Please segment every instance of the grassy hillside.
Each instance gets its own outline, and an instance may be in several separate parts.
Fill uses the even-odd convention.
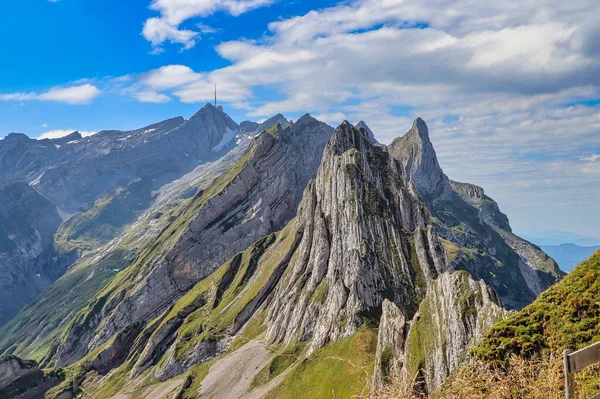
[[[579,349],[596,342],[600,341],[600,252],[596,252],[593,256],[581,264],[560,282],[543,293],[532,304],[495,325],[472,352],[472,361],[456,371],[446,383],[439,394],[440,398],[482,398],[491,399],[528,398],[551,399],[564,397],[564,378],[562,364],[562,351],[567,348]],[[587,368],[576,376],[577,398],[588,398],[600,392],[600,364]]]
[[[557,284],[541,294],[539,298],[526,308],[496,325],[474,352],[478,358],[495,361],[502,360],[511,354],[529,357],[552,351],[561,351],[566,348],[577,349],[600,340],[600,252],[596,252],[593,256],[581,264],[570,274]]]

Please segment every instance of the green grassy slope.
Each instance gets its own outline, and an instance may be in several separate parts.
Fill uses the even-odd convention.
[[[540,295],[538,299],[519,312],[497,324],[475,350],[475,354],[485,360],[502,360],[511,354],[529,357],[549,351],[561,351],[566,348],[577,349],[600,340],[600,252],[596,252],[593,256],[581,264],[561,281]]]

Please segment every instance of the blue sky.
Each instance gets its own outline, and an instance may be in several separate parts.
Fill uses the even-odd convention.
[[[170,64],[184,64],[198,71],[213,70],[230,64],[230,62],[218,56],[214,48],[218,43],[243,37],[258,37],[265,33],[268,23],[275,20],[308,12],[313,8],[335,3],[326,1],[288,1],[278,2],[259,10],[253,10],[235,17],[226,12],[218,12],[205,18],[195,19],[188,24],[193,25],[199,21],[218,30],[200,39],[192,50],[180,51],[177,45],[166,45],[167,51],[158,55],[150,54],[152,48],[141,33],[145,20],[158,14],[149,8],[149,0],[61,0],[54,2],[39,0],[10,0],[3,8],[3,22],[0,26],[0,34],[7,39],[0,44],[3,54],[10,55],[0,65],[0,93],[43,91],[52,87],[68,85],[81,79],[103,79],[135,73],[141,73]],[[176,115],[191,116],[202,103],[188,104],[177,102],[166,104],[141,103],[128,98],[104,93],[93,101],[93,106],[68,105],[48,102],[30,102],[0,103],[0,137],[11,132],[23,132],[33,137],[49,130],[74,128],[89,131],[113,128],[128,129]],[[238,119],[246,117],[243,112],[231,110],[230,114]]]
[[[470,0],[398,0],[299,1],[270,0],[9,0],[3,7],[0,77],[0,137],[12,132],[59,135],[74,129],[92,133],[103,129],[130,129],[178,115],[188,117],[211,98],[213,84],[218,83],[221,101],[234,120],[261,120],[279,112],[293,119],[307,112],[330,124],[365,119],[381,142],[387,143],[409,129],[412,119],[420,115],[427,121],[442,167],[452,179],[477,183],[499,202],[518,232],[560,229],[600,237],[600,47],[600,17],[596,0],[533,0],[526,2],[511,0],[476,6]]]

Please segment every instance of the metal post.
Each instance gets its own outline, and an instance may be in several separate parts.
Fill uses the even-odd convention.
[[[565,380],[565,399],[575,399],[575,387],[573,375],[571,371],[570,363],[569,358],[569,354],[573,352],[570,348],[563,351],[563,360]]]

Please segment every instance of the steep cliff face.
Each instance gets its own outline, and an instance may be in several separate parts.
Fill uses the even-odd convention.
[[[185,373],[187,388],[198,385],[210,360],[222,361],[224,353],[232,352],[241,360],[248,340],[271,362],[267,347],[277,348],[269,367],[277,368],[282,377],[270,380],[256,392],[284,398],[286,390],[296,386],[290,379],[311,379],[324,362],[345,362],[337,352],[362,341],[361,348],[347,364],[355,377],[374,367],[374,374],[364,382],[381,388],[395,376],[410,385],[416,375],[420,392],[432,393],[465,356],[466,351],[495,320],[505,315],[501,298],[511,307],[525,302],[544,283],[536,253],[512,235],[507,218],[479,187],[449,181],[439,166],[424,122],[417,120],[408,134],[389,147],[374,144],[366,128],[344,123],[334,130],[306,115],[295,123],[276,123],[253,139],[245,153],[224,173],[198,191],[194,182],[206,175],[201,168],[175,184],[164,186],[155,198],[161,206],[145,214],[120,237],[87,258],[87,264],[78,264],[81,286],[106,272],[93,264],[109,269],[118,259],[117,274],[99,282],[94,294],[73,291],[86,297],[84,303],[62,314],[73,321],[66,330],[59,330],[43,364],[69,365],[77,370],[86,389],[97,389],[98,398],[113,397],[125,386],[135,387],[148,378],[166,382]],[[55,299],[57,292],[31,307],[39,314]],[[49,334],[37,332],[26,336],[35,348],[39,339],[48,342]],[[11,325],[11,335],[23,330],[31,316],[28,312],[18,325]],[[253,136],[254,124],[244,124],[242,139]],[[19,343],[0,338],[0,343],[12,351]],[[324,381],[327,398],[332,392]],[[535,268],[531,281],[525,278]]]
[[[416,380],[420,385],[419,390],[430,393],[439,388],[443,382],[465,357],[466,349],[474,345],[498,321],[506,317],[507,311],[503,309],[499,297],[481,280],[476,282],[465,270],[441,275],[429,288],[427,293],[409,327],[403,354],[399,357],[402,361],[401,375],[408,384]]]
[[[140,215],[134,222],[125,227],[123,232],[106,244],[91,249],[82,255],[64,275],[14,318],[0,328],[0,353],[15,354],[23,358],[32,358],[39,361],[45,366],[52,363],[57,344],[65,329],[79,311],[85,308],[93,297],[100,292],[138,257],[143,250],[153,242],[170,223],[183,213],[195,194],[208,188],[214,180],[235,164],[243,155],[248,147],[249,142],[243,141],[217,161],[200,165],[194,170],[176,181],[164,186],[157,192],[151,207]],[[80,243],[69,240],[64,242],[81,247]],[[59,230],[58,235],[70,224],[68,223]]]
[[[54,234],[62,222],[55,207],[46,199],[24,182],[14,182],[4,180],[0,181],[0,325],[8,320],[42,291],[50,286],[54,280],[64,272],[64,265],[54,252],[52,244]]]
[[[310,341],[309,352],[337,339],[354,334],[366,319],[378,320],[383,299],[388,299],[403,308],[409,318],[414,314],[429,282],[447,268],[444,253],[430,224],[428,212],[419,197],[404,184],[399,164],[387,152],[372,145],[364,130],[359,130],[346,122],[338,128],[326,148],[316,180],[308,185],[298,212],[296,223],[302,238],[274,295],[269,312],[267,338],[269,342],[290,344],[299,341]]]
[[[408,133],[392,142],[389,148],[392,155],[401,162],[408,182],[414,184],[416,190],[422,196],[431,212],[438,233],[442,239],[453,268],[467,270],[477,279],[482,279],[497,291],[504,305],[509,308],[521,308],[534,300],[539,293],[560,279],[563,275],[556,263],[535,246],[513,234],[507,217],[500,210],[496,202],[486,196],[483,189],[475,185],[450,181],[441,168],[429,136],[428,128],[423,120],[417,119]]]
[[[406,181],[414,184],[417,191],[426,201],[433,198],[448,199],[451,194],[448,177],[443,172],[438,162],[435,150],[429,138],[429,133],[427,125],[421,118],[417,118],[413,123],[412,128],[403,136],[394,140],[389,147],[390,153],[401,163]]]
[[[422,392],[433,392],[459,363],[466,351],[494,321],[504,315],[499,298],[483,281],[474,281],[466,271],[449,272],[445,253],[437,237],[426,205],[411,187],[406,185],[402,176],[402,165],[381,148],[372,145],[365,131],[345,123],[338,127],[325,149],[323,159],[315,180],[308,183],[296,216],[282,231],[262,239],[228,261],[216,272],[198,284],[153,323],[144,350],[132,369],[131,377],[135,378],[150,367],[154,367],[154,374],[161,382],[184,373],[196,364],[218,357],[235,340],[245,341],[260,336],[268,343],[285,351],[300,345],[304,350],[294,356],[312,359],[311,354],[354,336],[368,326],[379,326],[377,349],[370,354],[375,357],[374,386],[383,387],[392,377],[405,376],[405,384],[411,384],[411,378],[418,374]]]
[[[50,389],[58,384],[64,379],[64,375],[58,371],[53,371],[46,373],[40,369],[39,365],[35,361],[23,360],[14,356],[0,357],[0,398],[32,399],[43,398],[45,393]]]
[[[69,364],[85,355],[89,350],[101,344],[121,329],[134,323],[151,319],[161,312],[197,282],[205,278],[230,257],[261,237],[284,226],[294,215],[307,181],[313,176],[320,162],[323,147],[331,135],[331,128],[307,115],[293,124],[261,134],[255,141],[245,156],[229,171],[218,179],[206,190],[197,194],[184,213],[175,220],[136,261],[131,269],[103,293],[99,295],[86,314],[80,314],[56,353],[57,364]]]

